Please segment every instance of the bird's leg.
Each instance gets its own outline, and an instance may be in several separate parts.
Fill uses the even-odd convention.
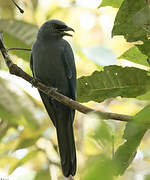
[[[53,87],[49,87],[47,93],[50,94],[53,92],[57,91],[58,89]]]
[[[40,81],[36,78],[34,76],[33,79],[31,81],[32,87],[37,87],[37,83]]]
[[[47,95],[52,99],[50,100],[55,100],[49,95],[53,92],[56,92],[57,90],[57,88],[51,87],[49,87],[47,91]]]

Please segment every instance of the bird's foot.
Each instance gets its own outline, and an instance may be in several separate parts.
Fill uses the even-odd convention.
[[[37,83],[40,81],[36,78],[34,78],[30,81],[32,85],[32,87],[37,87]]]
[[[50,93],[57,91],[57,88],[51,87],[50,87],[47,92],[48,94],[52,94]]]

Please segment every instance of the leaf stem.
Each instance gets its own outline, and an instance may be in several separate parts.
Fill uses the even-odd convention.
[[[25,48],[7,48],[7,51],[14,50],[22,50],[27,51],[31,51],[31,49]]]

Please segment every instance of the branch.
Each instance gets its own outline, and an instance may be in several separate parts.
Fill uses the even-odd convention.
[[[150,0],[145,0],[145,1],[149,7],[150,4]]]
[[[93,109],[85,106],[59,93],[52,87],[48,87],[42,83],[38,81],[37,80],[36,84],[33,84],[34,80],[34,78],[29,75],[25,72],[19,67],[15,64],[12,61],[10,57],[7,52],[7,50],[4,45],[2,39],[2,34],[0,37],[0,50],[7,66],[8,66],[9,70],[10,73],[12,74],[20,77],[32,84],[32,85],[40,90],[46,94],[50,96],[56,100],[76,110],[77,110],[82,113],[87,114],[91,112],[93,112],[97,114],[99,116],[104,119],[108,119],[124,121],[129,121],[134,117],[127,115],[112,113],[108,112],[96,111]]]
[[[22,50],[27,51],[31,51],[31,49],[25,48],[7,48],[7,51],[14,50]]]

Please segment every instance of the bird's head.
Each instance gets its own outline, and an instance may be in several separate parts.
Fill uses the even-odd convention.
[[[71,27],[69,27],[63,22],[59,20],[50,20],[46,22],[41,26],[41,28],[39,30],[38,36],[43,38],[47,38],[51,37],[52,39],[52,37],[57,38],[62,38],[64,36],[72,36],[71,34],[67,33],[67,31],[71,31],[75,32],[74,31]]]

